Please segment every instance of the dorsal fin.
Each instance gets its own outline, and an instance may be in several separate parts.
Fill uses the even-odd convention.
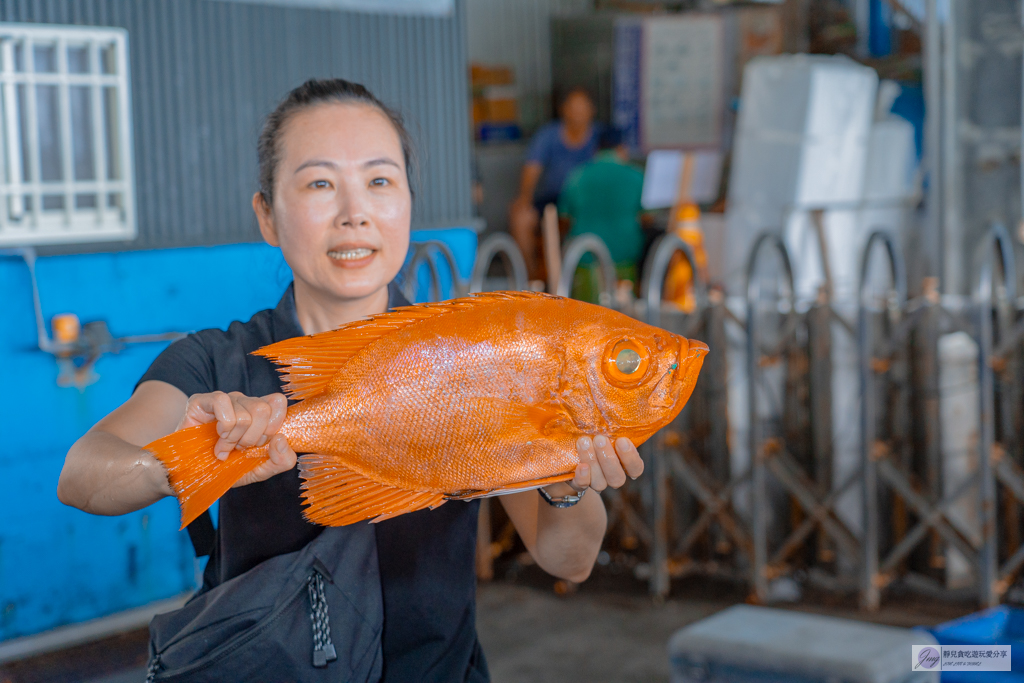
[[[542,293],[510,291],[481,293],[445,302],[415,305],[397,308],[392,311],[349,323],[335,330],[318,334],[294,338],[264,347],[252,353],[286,367],[280,369],[285,382],[284,390],[292,399],[303,400],[322,393],[349,359],[366,346],[394,331],[436,316],[473,308],[482,304],[520,299],[556,299],[561,298]]]

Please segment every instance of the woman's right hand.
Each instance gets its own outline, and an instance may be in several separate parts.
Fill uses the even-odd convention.
[[[286,397],[282,394],[273,394],[261,397],[250,397],[238,392],[218,392],[189,396],[184,415],[176,429],[180,429],[216,421],[219,439],[214,448],[214,455],[222,461],[234,450],[242,450],[254,446],[262,446],[269,443],[269,459],[241,478],[234,486],[242,486],[265,480],[295,467],[298,458],[284,436],[278,433],[283,425],[288,407]]]

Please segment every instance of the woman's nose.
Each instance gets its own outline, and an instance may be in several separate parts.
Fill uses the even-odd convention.
[[[340,227],[363,227],[369,225],[370,219],[367,203],[361,188],[345,187],[343,186],[338,194],[338,211],[335,223]]]

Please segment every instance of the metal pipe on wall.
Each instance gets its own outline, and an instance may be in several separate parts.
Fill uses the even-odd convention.
[[[963,11],[962,3],[948,0],[948,14],[943,25],[937,0],[932,0],[937,30],[941,38],[940,55],[942,92],[939,97],[941,168],[941,183],[942,187],[940,208],[942,215],[942,239],[940,256],[944,263],[941,278],[943,292],[950,294],[962,294],[966,288],[966,277],[964,271],[964,230],[961,212],[962,184],[962,172],[959,166],[958,114],[957,73],[958,65],[956,25],[959,13]]]
[[[926,208],[926,231],[925,242],[929,250],[928,257],[933,262],[926,264],[926,273],[938,275],[941,285],[945,283],[945,237],[943,225],[942,120],[942,66],[941,55],[942,41],[938,13],[937,0],[926,0],[926,11],[923,47],[924,57],[925,129],[924,162],[928,180]]]

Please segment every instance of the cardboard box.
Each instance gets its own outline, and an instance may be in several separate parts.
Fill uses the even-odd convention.
[[[475,63],[470,65],[470,83],[472,88],[480,88],[491,86],[511,85],[515,82],[514,71],[511,66],[503,65],[486,65]]]

